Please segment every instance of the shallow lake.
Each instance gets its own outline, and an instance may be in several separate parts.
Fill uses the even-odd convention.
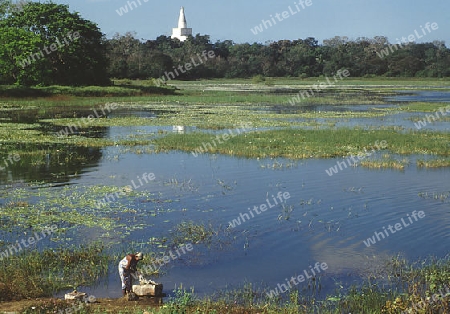
[[[156,179],[138,187],[154,194],[156,200],[147,203],[139,199],[133,201],[118,199],[118,203],[125,203],[136,212],[135,223],[147,227],[129,232],[125,238],[115,236],[113,231],[107,236],[96,230],[79,230],[72,235],[78,242],[99,239],[106,243],[119,241],[118,246],[125,247],[131,241],[143,243],[139,248],[145,253],[152,249],[145,244],[153,237],[165,235],[178,223],[189,220],[223,226],[226,230],[220,243],[213,243],[210,247],[193,243],[193,250],[163,267],[164,273],[158,280],[163,283],[165,292],[170,293],[175,286],[194,287],[197,294],[208,294],[227,287],[237,287],[249,282],[274,289],[279,284],[285,283],[285,279],[302,274],[317,262],[327,264],[328,269],[322,272],[320,281],[322,294],[334,291],[340,286],[335,282],[346,284],[356,282],[391,258],[400,254],[412,261],[430,255],[442,257],[448,253],[447,239],[450,231],[450,168],[420,169],[415,166],[415,156],[410,157],[410,165],[403,170],[375,170],[358,167],[343,167],[330,176],[329,170],[345,159],[316,159],[293,161],[278,159],[251,160],[225,156],[204,154],[196,157],[192,153],[176,152],[156,154],[138,154],[123,151],[121,147],[110,147],[94,152],[96,158],[77,169],[77,175],[63,179],[62,185],[83,186],[96,185],[125,186],[144,173],[154,173]],[[86,290],[98,297],[120,297],[120,281],[114,265],[109,276],[99,285]],[[130,134],[161,130],[174,131],[171,127],[110,127],[101,135],[110,138],[124,137]],[[31,177],[29,169],[25,168],[1,179],[4,184],[12,185],[44,175],[48,182],[62,182],[48,175],[48,169]],[[368,122],[361,118],[357,123],[400,125],[410,128],[414,127],[407,113],[387,121],[372,117]],[[398,97],[402,100],[427,101],[431,98],[449,102],[449,94],[438,92],[415,93],[415,99]],[[273,207],[263,211],[249,213],[249,208],[270,203]],[[239,217],[241,224],[231,228],[228,223]],[[440,123],[438,129],[449,131],[446,123]],[[421,212],[426,216],[412,218],[413,213]],[[300,289],[307,288],[307,282],[296,285]],[[373,237],[374,241],[368,246],[363,242]],[[279,199],[283,193],[289,193],[290,198]],[[64,189],[56,184],[51,189]],[[278,196],[278,206],[272,199]],[[348,126],[356,122],[351,119]]]

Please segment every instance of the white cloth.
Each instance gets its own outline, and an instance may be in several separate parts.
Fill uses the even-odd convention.
[[[130,280],[131,278],[126,278],[124,274],[125,267],[127,266],[128,262],[126,258],[126,257],[120,261],[118,266],[119,274],[119,275],[121,279],[122,286],[122,290],[128,289],[127,288],[126,281],[127,279]],[[129,274],[127,277],[131,277]]]

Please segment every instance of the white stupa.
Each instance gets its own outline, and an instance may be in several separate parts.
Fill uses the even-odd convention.
[[[172,39],[177,38],[181,41],[185,41],[188,37],[188,36],[192,35],[192,28],[187,28],[187,25],[184,11],[184,7],[181,7],[180,12],[178,23],[178,27],[172,29],[172,33],[171,37]]]

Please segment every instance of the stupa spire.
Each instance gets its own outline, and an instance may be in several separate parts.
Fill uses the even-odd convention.
[[[181,7],[178,22],[178,26],[177,28],[173,28],[171,37],[172,39],[176,38],[180,40],[180,41],[184,41],[189,37],[187,36],[192,36],[192,28],[187,28],[187,24],[184,9],[184,7]]]
[[[178,28],[187,28],[187,24],[184,11],[184,7],[181,7],[180,12],[178,23]]]

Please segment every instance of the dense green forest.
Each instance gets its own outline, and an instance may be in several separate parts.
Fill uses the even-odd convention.
[[[58,5],[53,3],[21,2],[13,4],[8,0],[0,0],[0,62],[0,84],[41,85],[105,85],[110,83],[106,74],[108,64],[105,38],[95,23],[84,19],[77,13],[71,13],[67,5]]]
[[[443,42],[437,42],[420,44],[410,43],[402,45],[389,43],[386,37],[362,38],[352,41],[345,37],[336,37],[326,40],[320,45],[316,39],[311,37],[295,40],[283,40],[267,43],[237,44],[229,40],[212,43],[207,35],[202,36],[198,34],[183,42],[164,36],[144,42],[135,39],[131,32],[124,35],[117,35],[112,39],[107,41],[110,64],[108,72],[111,77],[126,78],[146,78],[163,76],[165,72],[189,62],[191,58],[204,51],[214,51],[216,58],[205,63],[185,73],[180,73],[179,77],[186,79],[209,78],[242,78],[260,75],[271,77],[316,77],[322,75],[330,75],[343,68],[348,69],[352,77],[377,76],[406,77],[445,77],[450,75],[450,51]]]
[[[77,13],[71,13],[68,6],[50,3],[21,2],[20,6],[8,0],[0,0],[0,84],[43,85],[108,85],[111,78],[146,79],[153,78],[176,79],[227,78],[244,78],[259,75],[270,77],[297,77],[302,78],[333,74],[339,69],[347,69],[353,77],[387,76],[392,77],[450,77],[450,51],[441,40],[430,43],[390,43],[386,37],[360,38],[353,40],[339,36],[326,40],[321,45],[313,36],[303,39],[261,43],[235,43],[231,40],[211,42],[209,35],[190,36],[184,43],[166,36],[160,36],[153,40],[144,41],[137,39],[135,33],[117,34],[108,40],[95,23],[84,19]]]

